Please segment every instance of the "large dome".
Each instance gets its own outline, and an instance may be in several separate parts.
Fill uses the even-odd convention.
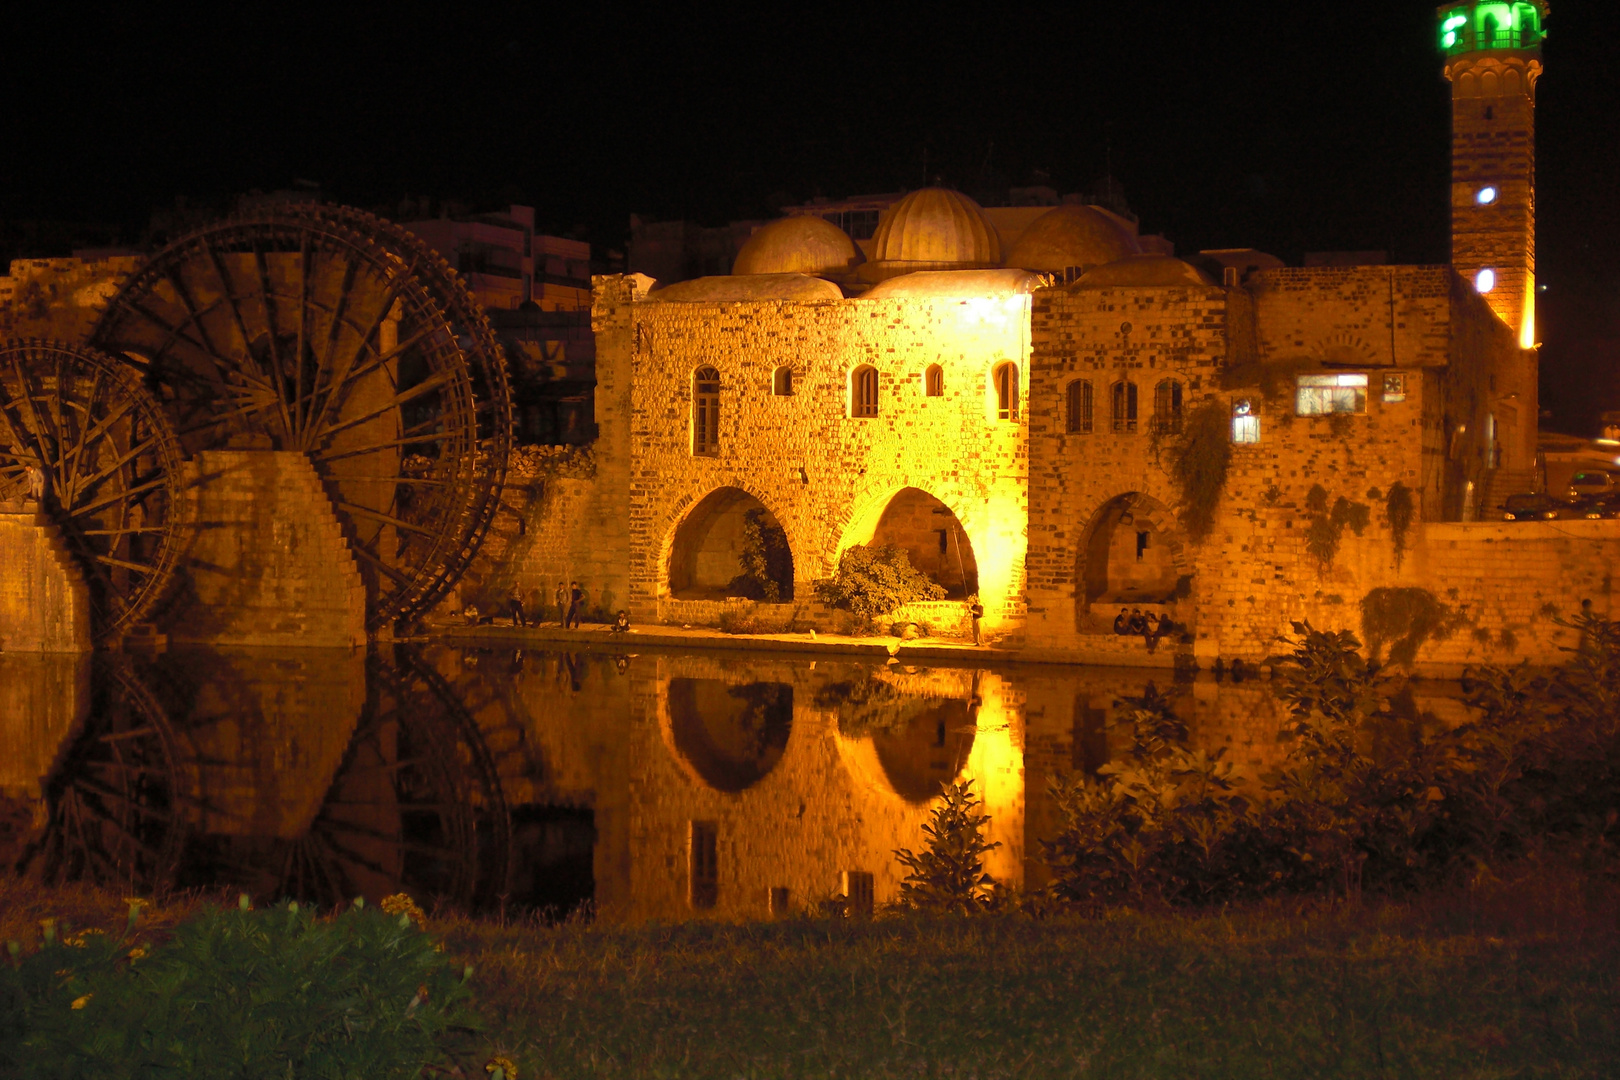
[[[1075,288],[1197,286],[1214,286],[1215,282],[1190,264],[1172,256],[1151,254],[1130,256],[1098,267],[1083,275],[1075,284]]]
[[[1091,207],[1071,204],[1059,206],[1038,217],[1011,246],[1006,259],[1007,266],[1033,271],[1062,273],[1070,268],[1080,268],[1080,272],[1139,253],[1135,238],[1103,212]]]
[[[823,276],[845,276],[863,259],[861,253],[851,238],[841,229],[820,217],[807,215],[789,217],[770,222],[753,233],[736,257],[733,275],[796,273]]]
[[[1001,255],[998,234],[974,199],[958,192],[941,188],[926,188],[908,194],[884,213],[872,241],[873,262],[914,264],[915,268],[980,267],[1000,265]]]
[[[676,283],[652,291],[647,298],[650,302],[716,302],[785,300],[802,302],[843,299],[843,294],[837,285],[820,278],[801,274],[774,274],[739,276],[709,276]]]

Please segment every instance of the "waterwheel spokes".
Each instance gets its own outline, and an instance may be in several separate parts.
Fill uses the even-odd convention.
[[[148,616],[164,597],[189,541],[192,525],[180,439],[158,398],[147,388],[136,366],[94,349],[47,342],[13,340],[0,347],[0,498],[13,500],[41,486],[43,509],[60,528],[89,584],[93,635],[102,643],[113,641]]]
[[[354,211],[325,207],[286,207],[210,226],[169,246],[126,283],[110,304],[94,336],[105,348],[141,358],[168,395],[180,438],[191,452],[233,445],[266,445],[307,454],[323,481],[368,587],[368,627],[376,629],[424,611],[465,571],[487,530],[503,482],[510,441],[510,406],[504,363],[481,310],[444,263],[402,229]]]

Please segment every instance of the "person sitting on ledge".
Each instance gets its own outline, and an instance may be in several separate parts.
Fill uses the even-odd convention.
[[[612,633],[619,634],[628,632],[630,628],[629,612],[625,609],[621,609],[617,614],[615,621],[610,629]]]
[[[1113,626],[1114,634],[1124,636],[1130,632],[1130,617],[1127,609],[1122,607],[1120,612],[1114,621]]]
[[[1128,633],[1133,636],[1144,636],[1148,633],[1147,621],[1140,609],[1132,609],[1128,623]]]

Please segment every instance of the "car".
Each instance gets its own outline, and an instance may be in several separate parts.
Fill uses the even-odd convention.
[[[1575,507],[1578,516],[1588,519],[1609,519],[1620,517],[1620,491],[1584,497],[1576,502]]]
[[[1616,484],[1614,477],[1608,471],[1587,469],[1575,472],[1571,478],[1566,495],[1572,499],[1620,493],[1620,484]]]
[[[1554,520],[1561,518],[1575,516],[1575,508],[1571,503],[1544,493],[1510,495],[1505,501],[1503,508],[1503,519],[1509,521],[1531,521]]]

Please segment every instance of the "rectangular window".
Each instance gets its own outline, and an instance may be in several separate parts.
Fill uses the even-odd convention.
[[[1368,379],[1367,374],[1332,374],[1328,375],[1299,375],[1297,381],[1296,414],[1304,416],[1365,413]]]
[[[1383,401],[1387,403],[1402,402],[1406,399],[1404,374],[1385,374],[1383,378]]]
[[[1112,389],[1112,424],[1114,433],[1135,433],[1137,429],[1138,403],[1135,383],[1123,381],[1115,384]]]
[[[789,887],[770,887],[769,892],[769,912],[772,916],[781,917],[789,914],[791,910],[791,893]]]
[[[1250,415],[1242,415],[1233,417],[1232,441],[1237,444],[1256,444],[1260,442],[1260,425],[1258,416]]]
[[[1067,433],[1091,433],[1093,429],[1093,394],[1091,382],[1085,380],[1074,380],[1068,384],[1067,397],[1068,412],[1067,425]]]
[[[875,368],[864,364],[852,373],[851,398],[851,416],[858,418],[875,418],[878,414],[878,374]]]
[[[689,864],[689,904],[693,909],[705,910],[715,908],[718,898],[718,861],[717,842],[718,830],[715,821],[690,821]]]

